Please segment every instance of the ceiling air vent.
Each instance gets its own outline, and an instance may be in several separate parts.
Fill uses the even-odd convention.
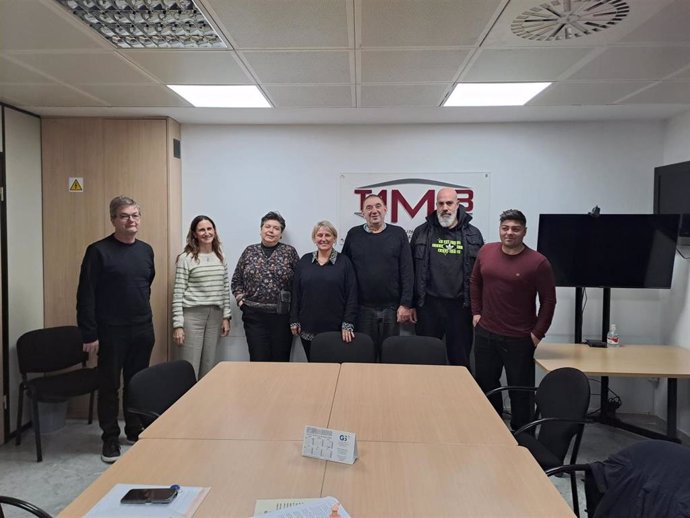
[[[522,13],[511,23],[511,29],[514,34],[525,39],[535,41],[562,41],[581,37],[601,31],[618,23],[628,15],[630,8],[624,0],[553,0],[541,4]]]
[[[124,48],[226,48],[225,44],[192,0],[55,0],[61,5],[117,47]]]

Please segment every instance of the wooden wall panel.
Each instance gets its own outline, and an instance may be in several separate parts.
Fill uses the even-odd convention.
[[[152,245],[155,255],[156,277],[152,286],[151,301],[154,317],[154,325],[156,336],[156,344],[151,358],[152,364],[167,360],[168,340],[168,271],[168,224],[167,199],[168,191],[167,182],[167,125],[165,120],[105,120],[103,129],[104,141],[104,191],[107,199],[123,194],[133,198],[141,205],[142,217],[138,238]]]
[[[155,253],[156,278],[153,283],[151,300],[157,341],[150,361],[156,363],[167,360],[170,337],[170,310],[174,257],[179,252],[181,229],[181,160],[172,159],[172,138],[180,136],[180,124],[170,119],[127,120],[92,118],[46,118],[42,124],[43,191],[45,326],[76,324],[76,295],[80,265],[87,245],[113,232],[108,212],[108,204],[113,197],[122,194],[133,197],[142,207],[142,223],[138,237],[152,246]],[[80,398],[70,405],[70,416],[86,416],[88,398]],[[68,177],[84,177],[84,192],[80,194],[68,193]]]
[[[102,119],[44,119],[42,124],[43,186],[44,269],[45,326],[76,325],[76,292],[81,261],[87,245],[107,235],[107,205],[104,208]],[[68,177],[84,177],[84,191],[80,193],[68,193]]]

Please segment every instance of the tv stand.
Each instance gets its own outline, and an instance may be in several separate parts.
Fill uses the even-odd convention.
[[[616,416],[616,410],[618,406],[609,401],[609,375],[601,375],[600,406],[599,414],[596,418],[598,422],[629,431],[653,439],[660,439],[680,443],[677,433],[677,377],[668,377],[667,382],[667,433],[665,434],[627,423]],[[576,287],[575,316],[575,344],[582,344],[582,326],[583,320],[582,307],[584,288]],[[605,343],[610,324],[611,288],[603,288],[602,321],[601,338]]]

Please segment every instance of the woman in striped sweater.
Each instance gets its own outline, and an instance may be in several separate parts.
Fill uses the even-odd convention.
[[[178,346],[176,358],[189,361],[193,366],[198,378],[203,377],[215,364],[216,346],[220,336],[227,336],[229,332],[231,314],[229,296],[229,284],[227,267],[213,220],[209,216],[199,215],[192,220],[187,237],[187,244],[183,252],[178,256],[172,306],[173,324],[173,339]]]

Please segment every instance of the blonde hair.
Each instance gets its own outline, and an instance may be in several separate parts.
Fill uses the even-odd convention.
[[[315,240],[318,230],[323,227],[329,230],[333,237],[337,239],[338,234],[336,229],[334,225],[330,222],[326,220],[324,220],[316,223],[316,224],[313,228],[311,235],[312,241]]]

